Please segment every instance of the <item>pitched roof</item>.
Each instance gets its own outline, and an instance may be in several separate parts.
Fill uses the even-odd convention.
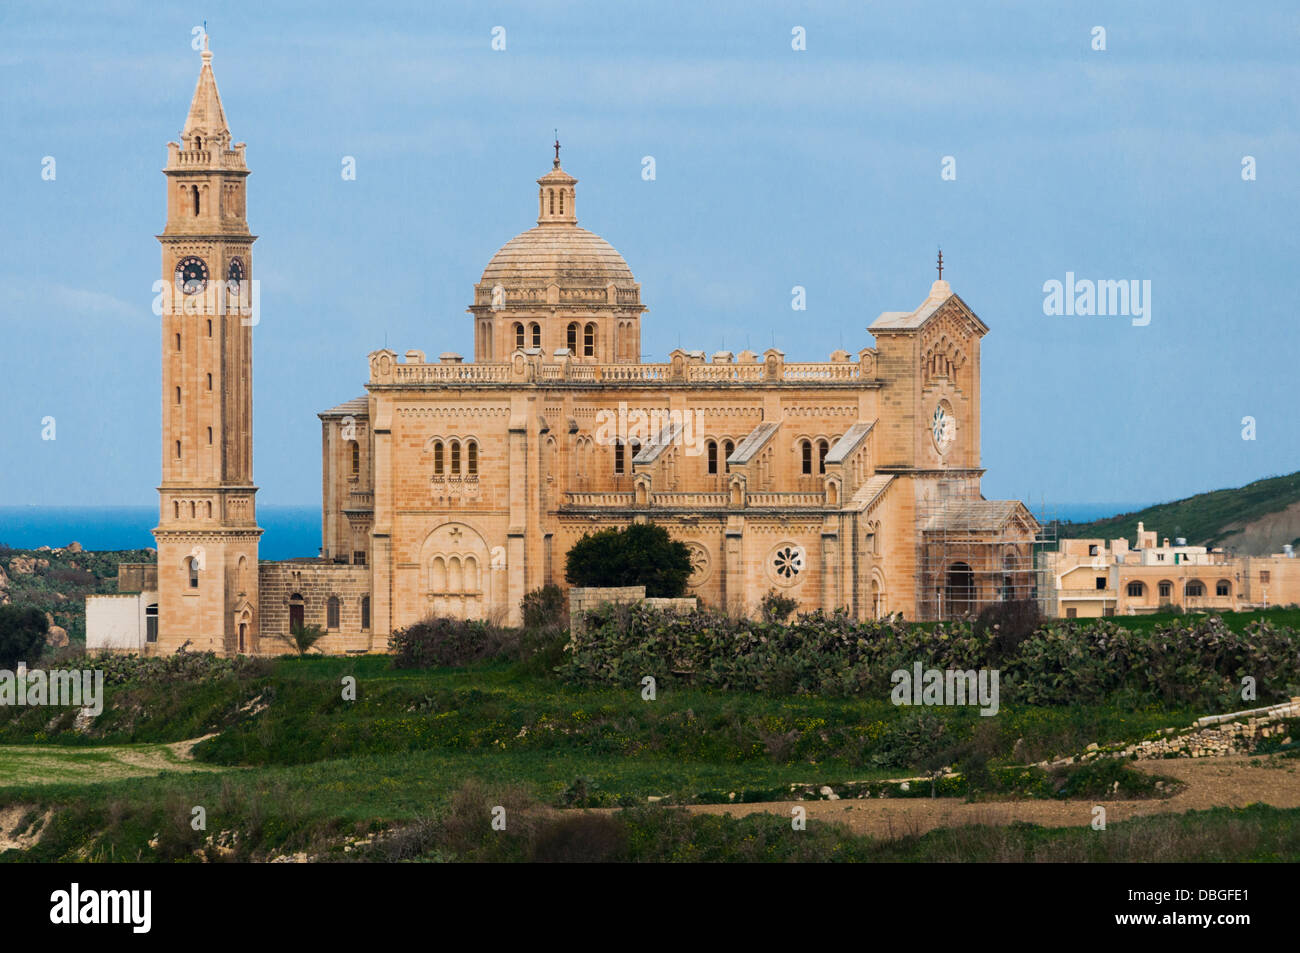
[[[369,405],[367,396],[363,395],[352,399],[318,414],[319,417],[334,416],[368,416]]]
[[[911,312],[893,311],[882,312],[878,318],[868,327],[869,331],[888,331],[911,330],[919,328],[951,300],[955,300],[962,311],[973,320],[981,333],[986,333],[988,329],[983,323],[950,288],[948,282],[940,280],[933,283],[928,297],[918,308]]]
[[[754,458],[757,454],[775,434],[780,426],[780,421],[769,421],[758,424],[737,446],[726,462],[731,465],[744,465]]]
[[[852,499],[852,509],[861,512],[865,512],[871,509],[892,483],[895,475],[889,474],[877,474],[868,479],[855,493]]]
[[[646,464],[654,462],[675,439],[684,427],[680,421],[673,421],[663,428],[655,438],[647,442],[639,451],[633,459],[633,464]]]
[[[922,529],[927,532],[958,531],[997,532],[1018,515],[1033,528],[1039,524],[1020,501],[959,500],[940,504],[932,513]]]
[[[861,443],[874,427],[876,421],[857,422],[850,427],[828,452],[826,459],[826,463],[842,463]]]

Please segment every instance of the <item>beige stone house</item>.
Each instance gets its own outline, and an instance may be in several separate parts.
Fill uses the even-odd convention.
[[[169,144],[167,225],[162,235],[164,280],[180,289],[178,306],[162,315],[164,456],[155,587],[119,609],[125,624],[153,612],[139,649],[168,653],[182,644],[227,653],[283,652],[283,637],[296,622],[325,626],[324,651],[384,651],[390,632],[432,614],[516,621],[525,592],[564,579],[565,554],[585,533],[638,520],[659,522],[690,548],[695,565],[689,592],[709,605],[747,613],[769,589],[789,593],[803,609],[842,609],[859,620],[896,612],[915,619],[957,615],[1031,592],[1036,521],[1020,502],[983,500],[980,490],[980,346],[987,327],[941,276],[912,310],[885,312],[869,327],[875,343],[798,363],[773,347],[760,354],[674,350],[664,362],[643,360],[640,327],[648,311],[632,269],[610,244],[578,224],[578,181],[555,160],[537,183],[536,223],[493,254],[472,291],[465,331],[473,353],[370,352],[363,392],[319,414],[322,431],[322,547],[320,559],[259,562],[251,462],[251,325],[237,316],[194,313],[193,301],[229,293],[254,277],[243,143],[232,144],[207,50],[181,144]]]
[[[1066,618],[1145,614],[1178,609],[1188,611],[1235,611],[1300,603],[1300,563],[1291,551],[1264,557],[1237,556],[1218,549],[1187,545],[1183,539],[1157,541],[1157,533],[1138,524],[1136,545],[1131,548],[1127,539],[1062,539],[1057,550],[1041,555],[1052,584],[1054,613]]]

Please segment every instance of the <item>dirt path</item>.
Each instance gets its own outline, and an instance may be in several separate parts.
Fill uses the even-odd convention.
[[[775,802],[734,805],[694,805],[686,808],[694,813],[746,815],[763,811],[789,818],[795,805],[805,808],[809,819],[831,820],[845,824],[856,833],[887,838],[923,833],[935,828],[974,824],[1004,825],[1021,821],[1051,827],[1087,826],[1093,821],[1092,809],[1096,803],[1105,806],[1107,823],[1145,815],[1186,812],[1221,806],[1238,807],[1259,802],[1282,808],[1300,807],[1300,763],[1293,759],[1237,756],[1213,759],[1181,759],[1134,762],[1135,768],[1182,781],[1187,785],[1177,794],[1168,798],[1144,800],[1064,801],[1028,800],[967,803],[956,798],[880,799]]]
[[[0,746],[0,786],[16,786],[57,782],[68,783],[94,783],[157,774],[163,771],[201,771],[224,770],[219,766],[200,764],[193,760],[193,747],[205,738],[196,738],[172,743],[100,746],[91,747],[43,745],[37,746]]]

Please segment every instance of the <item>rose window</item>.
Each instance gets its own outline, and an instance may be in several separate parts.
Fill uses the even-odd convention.
[[[787,582],[793,581],[801,572],[804,567],[804,554],[802,548],[794,546],[782,546],[776,550],[773,559],[773,568],[778,579]]]

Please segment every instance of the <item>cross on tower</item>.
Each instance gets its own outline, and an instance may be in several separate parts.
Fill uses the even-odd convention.
[[[941,248],[938,253],[938,263],[937,265],[938,277],[940,281],[942,280],[943,266],[943,257]]]
[[[560,158],[559,154],[560,150],[560,144],[558,140],[558,128],[555,132],[556,138],[554,143],[555,155],[554,163],[557,168],[559,166]]]

